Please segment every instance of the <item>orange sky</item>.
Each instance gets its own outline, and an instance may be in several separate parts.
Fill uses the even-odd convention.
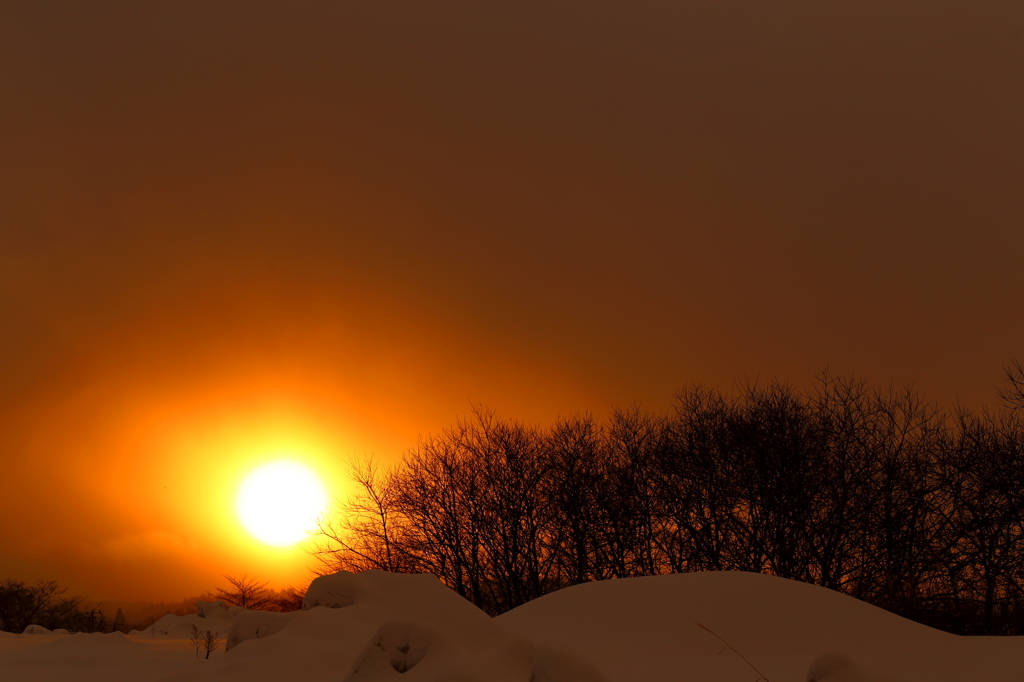
[[[343,496],[345,459],[372,453],[388,460],[482,404],[530,422],[632,402],[662,409],[675,389],[693,380],[727,388],[740,376],[781,377],[802,385],[827,366],[884,384],[911,382],[940,402],[991,403],[1005,363],[1024,356],[1024,268],[1024,4],[1018,1],[796,2],[326,2],[38,2],[0,6],[0,515],[0,579],[54,578],[95,599],[175,599],[217,587],[222,573],[256,572],[278,586],[303,580],[308,558],[301,550],[268,550],[245,537],[232,513],[233,492],[246,470],[285,452],[307,461]]]

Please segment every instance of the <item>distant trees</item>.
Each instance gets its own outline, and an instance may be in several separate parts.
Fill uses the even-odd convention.
[[[118,607],[112,626],[112,630],[122,632],[126,634],[131,630],[124,613],[122,609]]]
[[[171,610],[164,605],[152,605],[164,609],[129,623],[122,608],[118,608],[112,622],[99,607],[85,607],[83,597],[66,596],[66,590],[53,581],[40,581],[32,585],[13,580],[5,580],[0,583],[0,631],[20,633],[33,624],[52,630],[62,628],[72,632],[128,632],[133,629],[143,630]],[[217,595],[203,595],[204,599],[219,598],[230,604],[250,609],[260,609],[284,612],[301,610],[304,592],[291,586],[281,590],[268,589],[267,584],[246,573],[238,577],[224,576],[231,587],[217,590]],[[194,606],[195,598],[179,605],[174,611],[179,616],[195,612]]]
[[[600,579],[700,570],[744,570],[775,574],[836,589],[923,622],[961,633],[1024,633],[1024,410],[1005,410],[996,414],[944,413],[909,391],[877,390],[860,381],[824,376],[813,390],[803,392],[783,383],[745,386],[731,396],[700,386],[680,391],[670,414],[650,414],[636,407],[615,412],[605,421],[579,414],[542,429],[499,418],[486,410],[420,443],[396,466],[385,471],[370,460],[355,467],[360,493],[322,524],[317,556],[324,570],[378,568],[394,571],[428,571],[490,613],[499,613],[564,586]],[[1008,372],[1007,406],[1024,384],[1024,371],[1017,363]]]
[[[90,632],[110,630],[110,624],[98,608],[82,608],[82,597],[65,597],[66,588],[62,588],[54,581],[40,581],[32,586],[19,581],[6,580],[0,584],[0,630],[19,633],[32,623],[51,630],[61,628],[71,631]]]
[[[37,624],[53,629],[52,625],[63,621],[76,610],[81,602],[81,598],[60,598],[66,590],[61,588],[53,581],[40,581],[34,586],[11,580],[6,580],[0,586],[0,630],[11,632],[22,632],[28,625]]]
[[[289,612],[301,610],[305,592],[301,591],[294,587],[287,587],[277,592],[272,598],[271,602],[267,609],[282,612]]]

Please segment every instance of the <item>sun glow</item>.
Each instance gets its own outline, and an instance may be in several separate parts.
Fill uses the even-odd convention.
[[[264,465],[251,472],[240,486],[236,500],[237,514],[243,525],[253,536],[264,543],[276,546],[286,546],[294,544],[307,536],[307,531],[315,527],[317,517],[326,509],[328,497],[323,485],[315,473],[306,466],[290,460],[281,460]]]

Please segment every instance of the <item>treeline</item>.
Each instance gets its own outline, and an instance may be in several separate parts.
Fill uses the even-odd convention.
[[[1024,634],[1024,409],[1024,372],[1011,367],[1005,408],[997,412],[942,411],[910,391],[874,390],[861,381],[826,377],[806,392],[781,383],[746,387],[731,395],[699,386],[680,391],[669,414],[653,414],[637,408],[617,411],[604,421],[585,415],[562,419],[548,428],[532,427],[485,412],[419,444],[395,467],[385,471],[370,460],[355,468],[361,492],[321,526],[319,557],[324,571],[376,568],[392,571],[428,571],[492,615],[563,587],[590,581],[675,572],[736,570],[769,573],[834,589],[931,626],[962,634]]]
[[[83,598],[75,596],[65,596],[67,588],[62,588],[54,581],[40,581],[32,585],[9,579],[0,583],[0,631],[22,633],[30,625],[39,625],[50,630],[65,629],[71,632],[109,632],[121,623],[110,622],[99,608],[88,608],[83,605]]]
[[[196,612],[195,603],[200,599],[211,601],[220,599],[230,606],[240,606],[246,609],[285,612],[301,610],[304,591],[291,587],[278,590],[270,589],[267,583],[247,574],[238,576],[224,575],[230,586],[175,605],[153,604],[154,613],[138,614],[133,622],[129,622],[120,607],[112,619],[98,606],[86,607],[84,597],[67,595],[67,590],[54,581],[38,581],[34,584],[8,579],[0,583],[0,631],[22,633],[30,625],[38,625],[50,630],[64,629],[70,632],[103,632],[144,630],[169,612],[181,616]],[[167,606],[177,606],[173,610]]]

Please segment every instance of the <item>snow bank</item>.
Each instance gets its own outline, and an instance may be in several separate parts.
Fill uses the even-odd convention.
[[[232,627],[238,614],[246,611],[234,606],[229,608],[223,601],[207,602],[200,600],[197,604],[197,613],[180,616],[173,614],[168,614],[160,618],[149,627],[142,631],[132,630],[129,635],[160,639],[190,639],[193,624],[202,632],[208,631],[218,633],[223,639]]]
[[[271,636],[279,632],[291,620],[292,614],[261,611],[253,611],[243,610],[238,613],[226,635],[226,650],[230,650],[243,641]]]
[[[748,573],[700,573],[609,581],[572,587],[543,597],[493,620],[429,575],[397,575],[369,570],[361,574],[341,573],[313,581],[301,612],[283,614],[227,608],[210,601],[192,616],[165,616],[148,631],[134,635],[12,636],[0,638],[0,678],[5,682],[91,682],[267,682],[290,679],[348,682],[747,682],[762,677],[778,682],[1019,682],[1024,665],[1024,638],[963,638],[932,630],[835,592],[789,580]],[[226,634],[231,650],[198,660],[187,641],[193,624]]]
[[[761,676],[774,681],[807,680],[813,663],[822,662],[822,655],[837,651],[850,665],[814,670],[822,682],[861,682],[890,679],[902,682],[961,682],[984,679],[988,682],[1019,680],[1024,666],[1024,638],[960,637],[923,626],[836,592],[803,583],[755,573],[709,572],[613,580],[574,586],[530,602],[494,619],[510,631],[535,640],[563,641],[613,681],[753,680]],[[736,653],[725,648],[725,641],[756,667],[757,673]]]
[[[221,600],[210,602],[199,600],[196,603],[197,612],[195,615],[201,618],[213,618],[226,617],[229,613],[229,609],[226,603]]]
[[[7,682],[140,682],[144,680],[156,680],[171,672],[193,665],[195,660],[188,657],[189,652],[158,649],[130,639],[120,632],[110,634],[86,633],[61,636],[40,636],[13,641],[3,640],[4,645],[22,645],[12,649],[0,648],[0,680]]]
[[[338,608],[363,607],[391,617],[431,623],[473,648],[485,647],[497,643],[504,633],[489,616],[446,586],[431,574],[393,574],[375,569],[355,574],[345,571],[315,579],[310,585],[303,603],[303,611],[322,606]]]
[[[167,680],[250,682],[254,679],[322,679],[349,682],[373,682],[400,678],[405,682],[427,682],[435,680],[458,680],[470,682],[607,682],[606,678],[566,648],[535,645],[529,638],[514,634],[428,574],[398,575],[373,570],[357,574],[344,572],[316,579],[308,590],[302,611],[286,614],[252,612],[239,615],[228,637],[232,644],[230,652],[217,661]],[[263,626],[277,628],[276,632],[264,637]],[[261,629],[259,639],[250,636],[258,624]]]
[[[342,608],[351,605],[354,601],[354,593],[359,589],[358,582],[352,572],[344,571],[335,574],[317,577],[310,585],[303,599],[302,609],[307,610],[320,606],[331,608]]]

